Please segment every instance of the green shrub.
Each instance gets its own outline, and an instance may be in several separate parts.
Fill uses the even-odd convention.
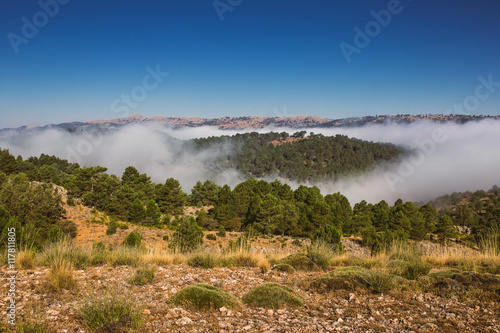
[[[312,243],[307,249],[307,257],[318,266],[322,268],[322,269],[326,269],[330,264],[331,260],[338,254],[338,250],[337,246],[319,239],[312,242]]]
[[[429,277],[436,280],[453,279],[462,273],[462,271],[457,269],[446,269],[434,273],[428,274]]]
[[[141,234],[137,232],[133,231],[129,233],[123,241],[122,245],[129,247],[141,247],[142,245],[142,238],[143,238]]]
[[[193,250],[200,246],[203,242],[203,232],[201,228],[197,225],[196,220],[192,217],[182,219],[177,229],[172,236],[171,243],[170,241],[169,247],[175,251],[188,252]]]
[[[89,297],[81,304],[77,310],[79,316],[86,326],[92,330],[98,329],[102,332],[124,332],[131,328],[138,328],[142,323],[142,319],[140,310],[131,295],[119,290],[112,290],[102,294],[96,294]]]
[[[251,247],[248,243],[248,236],[244,234],[244,235],[239,236],[236,241],[229,241],[227,252],[234,253],[246,253],[250,252],[251,248]]]
[[[108,226],[106,232],[107,235],[112,235],[116,233],[117,229],[117,222],[112,219],[108,224]]]
[[[75,206],[76,204],[73,196],[72,195],[68,195],[67,198],[67,204],[70,206]]]
[[[156,268],[154,267],[146,267],[142,268],[139,268],[134,275],[129,281],[130,284],[139,285],[144,285],[153,281],[155,276],[155,272]]]
[[[198,310],[203,310],[218,309],[222,307],[232,308],[240,304],[237,298],[211,285],[205,284],[193,284],[184,288],[169,298],[168,302],[180,306],[184,306],[188,308],[192,308]]]
[[[394,256],[394,258],[406,258],[404,259],[394,259],[389,261],[388,266],[391,274],[398,275],[410,280],[415,280],[420,277],[428,274],[432,267],[429,263],[426,262],[420,257],[401,255],[397,256]]]
[[[103,242],[95,242],[92,247],[91,258],[91,264],[94,265],[102,264],[106,262],[107,261],[108,253],[106,250],[105,245]]]
[[[222,237],[226,237],[226,230],[223,225],[220,225],[218,229],[217,236]]]
[[[271,269],[273,270],[290,273],[294,273],[296,271],[291,265],[287,264],[277,264]]]
[[[117,225],[116,223],[117,227],[123,230],[125,230],[129,229],[129,227],[127,223],[117,223]]]
[[[242,301],[246,304],[257,307],[278,309],[286,305],[295,306],[304,306],[304,299],[290,288],[286,286],[275,283],[264,283],[264,284],[257,286],[250,290],[247,294],[243,296]]]
[[[358,277],[368,286],[372,288],[375,293],[381,293],[389,291],[394,288],[395,278],[393,275],[387,274],[379,271],[373,270],[367,270]]]
[[[63,237],[63,235],[58,226],[53,226],[50,230],[47,236],[47,241],[50,243],[54,243],[60,241]]]
[[[309,257],[302,253],[295,253],[297,254],[292,254],[288,256],[277,261],[276,264],[287,264],[291,266],[296,270],[311,271],[318,270],[318,267]]]
[[[294,239],[292,242],[292,245],[299,246],[299,247],[302,246],[302,242],[298,239]]]
[[[327,224],[323,227],[317,230],[313,238],[314,241],[320,241],[329,244],[335,252],[340,253],[344,251],[343,245],[341,241],[342,235],[341,231],[332,225]]]
[[[105,244],[102,242],[94,242],[92,246],[92,250],[95,251],[105,251],[106,249]]]
[[[214,240],[214,242],[217,238],[215,234],[207,234],[206,237],[208,240]]]

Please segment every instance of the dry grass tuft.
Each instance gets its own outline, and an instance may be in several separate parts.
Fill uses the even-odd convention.
[[[76,288],[76,281],[73,276],[73,264],[69,261],[65,259],[57,259],[51,263],[50,269],[47,277],[47,281],[50,287],[57,291],[64,289],[70,290]]]
[[[28,250],[23,250],[19,252],[18,251],[16,258],[16,267],[19,269],[31,269],[35,267],[35,258],[36,254],[32,251]]]

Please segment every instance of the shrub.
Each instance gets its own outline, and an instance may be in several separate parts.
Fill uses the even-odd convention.
[[[129,229],[129,227],[127,223],[117,223],[117,227],[123,230],[125,230]]]
[[[395,278],[393,275],[387,274],[379,271],[373,270],[365,270],[365,272],[359,276],[362,281],[368,286],[372,288],[374,292],[379,293],[386,292],[392,290],[394,286]]]
[[[79,316],[86,326],[93,330],[99,330],[103,332],[124,332],[129,328],[138,328],[142,323],[140,311],[132,297],[122,291],[112,290],[100,295],[97,294],[89,296],[77,310]]]
[[[226,230],[223,225],[220,225],[218,229],[218,231],[216,235],[220,237],[226,237]]]
[[[294,273],[296,271],[291,265],[287,264],[278,264],[273,267],[273,270],[290,273]]]
[[[288,256],[277,261],[276,264],[287,264],[291,266],[296,270],[313,271],[318,269],[318,266],[308,257],[305,254],[301,253],[295,253],[297,254],[292,254]]]
[[[92,246],[92,250],[95,251],[105,251],[106,249],[105,244],[102,242],[94,242]]]
[[[352,266],[346,267],[339,268],[316,279],[311,282],[311,287],[316,288],[320,288],[321,286],[325,286],[329,289],[337,289],[354,290],[358,288],[362,285],[371,288],[374,292],[379,293],[386,292],[394,288],[397,277],[393,275],[387,274],[379,271],[366,269],[358,266]]]
[[[207,269],[216,267],[218,263],[217,264],[217,259],[214,254],[208,253],[202,253],[194,255],[190,258],[189,259],[187,263],[189,266],[196,267],[201,267]]]
[[[298,239],[294,239],[292,242],[292,245],[299,246],[299,247],[302,246],[302,242]]]
[[[73,196],[72,195],[68,195],[67,198],[67,204],[70,206],[75,206],[76,204]]]
[[[234,307],[240,304],[237,298],[211,285],[205,284],[193,284],[184,288],[169,298],[168,302],[180,306],[184,306],[189,308],[193,308],[197,310],[204,310],[217,309],[223,307]]]
[[[337,246],[331,244],[324,241],[320,240],[313,241],[311,245],[307,248],[307,257],[311,259],[316,265],[324,269],[325,269],[330,265],[330,261],[335,257],[338,252]]]
[[[217,238],[215,234],[207,234],[206,237],[208,240],[214,240],[214,242]]]
[[[445,269],[428,275],[429,277],[438,281],[446,279],[454,279],[454,278],[462,273],[463,272],[457,269]]]
[[[203,243],[203,232],[201,228],[197,225],[196,221],[192,216],[186,219],[182,219],[177,229],[172,236],[172,239],[169,247],[176,251],[184,252],[188,252],[193,250]]]
[[[153,281],[155,276],[155,272],[156,268],[154,267],[145,267],[143,268],[137,269],[136,273],[134,275],[129,281],[130,284],[139,285],[144,285]]]
[[[168,241],[169,240],[169,236],[170,235],[167,234],[163,235],[162,239],[165,241]]]
[[[248,236],[246,235],[242,235],[235,241],[229,241],[228,248],[227,252],[236,253],[246,253],[250,252],[251,248],[251,247],[248,243]]]
[[[72,263],[65,259],[57,259],[51,263],[50,269],[47,278],[50,286],[57,291],[61,291],[63,288],[68,290],[73,289],[76,285],[76,281],[73,276],[73,267]]]
[[[421,256],[413,256],[406,254],[397,254],[390,257],[395,259],[389,261],[388,266],[391,274],[398,275],[410,280],[415,280],[419,278],[417,277],[423,276],[428,274],[432,267],[431,265],[423,260]]]
[[[108,224],[108,226],[106,232],[107,235],[112,235],[116,233],[117,229],[117,225],[116,221],[112,219]]]
[[[47,241],[50,243],[54,243],[60,241],[63,237],[63,235],[58,226],[53,226],[49,231],[48,235],[47,236]]]
[[[122,245],[129,247],[141,247],[142,245],[142,238],[143,238],[141,234],[137,232],[133,231],[129,233],[123,241]]]
[[[342,242],[341,243],[342,234],[337,228],[332,225],[327,224],[323,227],[317,230],[312,240],[322,241],[332,246],[333,250],[340,253],[344,250]]]
[[[242,301],[246,304],[257,307],[278,309],[286,305],[295,306],[304,306],[304,299],[296,293],[290,288],[286,286],[275,283],[264,283],[264,284],[257,286],[250,290],[247,294],[243,296]]]

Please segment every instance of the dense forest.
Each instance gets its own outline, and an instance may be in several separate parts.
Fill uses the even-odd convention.
[[[57,186],[63,186],[68,192],[68,204],[74,204],[75,199],[112,217],[112,221],[121,220],[152,227],[175,229],[182,217],[184,206],[209,206],[209,211],[199,210],[196,221],[198,225],[208,230],[214,230],[222,226],[228,231],[242,231],[250,229],[257,233],[289,235],[297,237],[311,237],[319,229],[328,225],[334,227],[345,236],[358,235],[363,236],[363,242],[374,250],[396,239],[434,239],[443,241],[457,235],[455,226],[467,227],[470,233],[461,236],[461,240],[471,243],[477,242],[487,235],[500,230],[500,189],[495,186],[489,191],[457,193],[439,198],[426,204],[398,201],[391,205],[384,201],[374,204],[363,201],[352,205],[345,196],[339,193],[323,195],[317,187],[300,186],[295,190],[277,180],[270,182],[250,178],[231,189],[228,185],[220,186],[209,180],[196,183],[189,194],[185,193],[177,180],[170,178],[159,184],[153,183],[149,177],[130,165],[121,176],[107,174],[104,167],[83,167],[52,156],[31,157],[25,160],[10,154],[8,150],[0,150],[0,230],[5,241],[8,226],[16,226],[19,242],[26,245],[39,246],[60,234],[76,235],[76,226],[65,218],[65,212]]]
[[[286,132],[278,133],[274,132],[261,134],[255,132],[235,135],[193,139],[185,144],[191,148],[193,144],[196,150],[200,151],[216,145],[225,145],[229,144],[234,147],[233,152],[216,160],[212,168],[234,168],[246,175],[260,178],[269,175],[300,181],[318,181],[336,178],[343,176],[357,174],[401,156],[406,153],[404,149],[388,143],[379,143],[369,142],[347,137],[343,135],[327,136],[311,133],[308,136],[306,130],[290,135]]]

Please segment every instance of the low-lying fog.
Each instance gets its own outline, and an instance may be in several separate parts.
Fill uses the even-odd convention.
[[[477,122],[471,122],[461,125],[450,123],[441,124],[428,121],[421,121],[410,124],[396,124],[374,125],[352,128],[309,128],[307,132],[321,133],[327,136],[341,134],[369,141],[388,142],[414,149],[414,154],[402,162],[391,165],[386,169],[369,172],[360,176],[344,179],[338,182],[317,184],[325,194],[339,191],[348,197],[352,204],[360,201],[377,202],[383,199],[391,204],[398,199],[418,201],[426,201],[444,194],[461,191],[482,189],[487,190],[496,184],[500,186],[500,121],[485,120]],[[173,177],[180,181],[184,190],[189,193],[196,181],[211,178],[218,183],[234,186],[243,179],[235,169],[215,175],[208,175],[204,165],[220,154],[229,154],[233,148],[229,144],[210,148],[201,152],[185,152],[180,140],[210,136],[231,135],[242,131],[228,131],[210,127],[174,129],[158,125],[130,125],[119,130],[82,135],[56,130],[49,130],[36,135],[11,137],[0,139],[0,147],[24,158],[44,153],[77,162],[84,166],[101,165],[107,167],[109,172],[120,176],[128,165],[133,165],[142,173],[147,173],[154,182],[164,182],[166,178]],[[298,129],[270,128],[255,130],[260,133],[272,131],[294,133]],[[255,131],[250,129],[245,132]]]

